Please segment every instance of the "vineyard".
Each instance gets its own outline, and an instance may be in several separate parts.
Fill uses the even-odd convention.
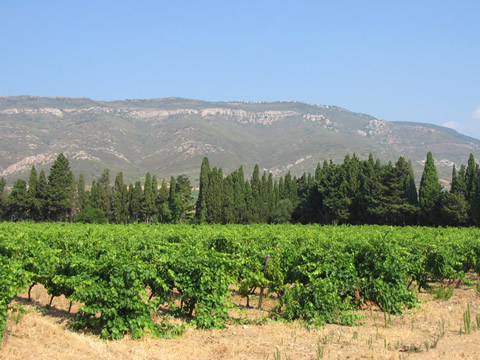
[[[471,284],[466,275],[471,272],[480,273],[480,230],[475,228],[436,228],[369,226],[232,225],[227,226],[189,225],[108,225],[0,223],[0,332],[4,332],[10,303],[17,293],[31,290],[35,284],[42,284],[52,299],[62,295],[71,302],[80,306],[72,325],[76,329],[88,329],[107,339],[119,339],[126,335],[137,338],[147,334],[163,337],[180,335],[188,326],[202,329],[221,328],[230,324],[252,321],[243,317],[241,311],[235,316],[236,305],[231,301],[233,296],[240,296],[246,307],[251,306],[250,299],[253,293],[259,294],[255,307],[261,308],[263,298],[275,298],[275,305],[267,313],[269,318],[289,321],[300,320],[309,325],[335,324],[354,325],[358,319],[357,308],[376,305],[387,314],[398,314],[416,305],[418,292],[439,283],[443,285]]]

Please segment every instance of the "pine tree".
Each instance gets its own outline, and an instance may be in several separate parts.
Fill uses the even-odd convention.
[[[349,208],[351,204],[351,200],[347,195],[347,185],[345,179],[344,167],[342,166],[331,163],[327,166],[324,166],[322,176],[319,185],[319,190],[322,195],[322,222],[329,224],[345,223],[350,216]]]
[[[440,201],[442,189],[440,184],[432,153],[428,152],[426,161],[420,184],[419,195],[419,204],[423,219],[425,224],[434,225],[439,224],[440,212]]]
[[[322,168],[320,164],[321,163],[318,163],[315,171],[315,176],[314,178],[317,183],[320,180],[322,172]]]
[[[22,179],[18,179],[13,185],[12,189],[9,195],[10,210],[10,214],[11,220],[16,221],[20,221],[28,219],[27,212],[29,204],[26,182]]]
[[[48,209],[50,218],[55,221],[65,221],[72,207],[72,173],[67,158],[61,153],[60,153],[50,169],[50,173],[48,177],[48,184],[47,188],[48,200]]]
[[[418,209],[415,205],[411,204],[409,199],[410,183],[410,168],[408,162],[401,156],[393,168],[390,163],[385,169],[383,179],[383,184],[382,191],[380,195],[380,202],[377,208],[377,212],[383,224],[398,225],[403,225],[412,223],[416,217]]]
[[[470,219],[469,212],[469,208],[470,208],[468,203],[462,194],[460,194],[449,192],[443,192],[441,197],[440,204],[441,221],[442,225],[455,226],[463,226],[468,225]]]

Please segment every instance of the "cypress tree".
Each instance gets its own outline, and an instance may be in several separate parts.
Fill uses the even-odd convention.
[[[37,188],[37,195],[39,206],[40,213],[39,216],[39,220],[41,221],[46,220],[48,212],[48,189],[47,178],[43,169],[40,172],[38,179]]]
[[[153,215],[152,220],[154,223],[158,222],[158,216],[157,199],[159,190],[158,187],[158,181],[155,175],[153,175],[152,178],[152,191],[153,211]]]
[[[101,179],[97,182],[99,193],[98,206],[104,213],[108,221],[110,222],[112,218],[111,203],[112,197],[109,174],[109,170],[105,169],[102,174]]]
[[[408,203],[412,205],[418,206],[418,195],[415,180],[412,164],[410,159],[407,166],[408,168],[408,177],[406,177],[405,181],[405,185]]]
[[[244,223],[246,215],[247,210],[247,206],[245,198],[245,182],[243,169],[242,165],[238,170],[234,172],[233,176],[234,188],[235,217],[235,223]]]
[[[477,175],[477,165],[474,158],[473,154],[470,154],[466,170],[465,179],[466,193],[466,197],[467,201],[471,203],[473,198],[476,191]]]
[[[250,193],[251,198],[249,202],[249,210],[251,222],[256,223],[260,222],[261,202],[261,196],[260,191],[261,193],[260,185],[259,168],[258,164],[256,164],[253,171],[252,176],[250,180],[250,184],[245,185],[250,187],[251,192]]]
[[[432,153],[428,152],[420,184],[419,195],[419,204],[423,219],[425,224],[434,225],[439,223],[439,205],[442,189],[440,184]]]
[[[210,174],[210,167],[208,158],[204,157],[202,161],[200,172],[200,176],[199,193],[198,198],[196,204],[196,218],[199,223],[204,222],[206,218],[207,209],[206,196]]]
[[[94,208],[99,208],[100,206],[100,191],[99,186],[95,180],[93,180],[91,185],[90,192],[88,199],[88,206]]]
[[[145,178],[144,188],[144,192],[143,196],[144,200],[143,207],[144,218],[147,223],[151,223],[153,218],[155,214],[155,201],[152,186],[152,180],[151,175],[148,171]]]
[[[36,169],[34,165],[32,166],[29,177],[28,189],[27,193],[28,197],[28,216],[31,220],[38,221],[40,217],[41,210],[40,206],[40,202],[38,196],[38,178]]]
[[[142,218],[143,196],[142,187],[140,181],[136,181],[134,186],[131,189],[130,200],[129,204],[131,221],[135,222],[139,222],[143,220]]]
[[[6,183],[5,179],[2,176],[0,179],[0,221],[5,219],[6,218],[8,209],[7,208],[7,197],[5,193],[5,189]]]
[[[222,222],[228,224],[235,223],[236,221],[235,213],[234,190],[234,186],[233,177],[230,173],[225,179],[223,183],[223,217]]]
[[[72,206],[70,212],[70,222],[75,222],[78,211],[78,205],[77,186],[77,182],[76,182],[74,174],[72,172],[72,183],[71,192]]]
[[[171,176],[169,184],[169,208],[171,216],[171,221],[176,221],[175,216],[176,218],[176,206],[175,202],[176,198],[175,199],[176,185],[176,180],[174,176]]]
[[[128,208],[128,191],[127,186],[124,182],[123,177],[123,173],[119,172],[115,179],[113,191],[113,218],[116,223],[120,224],[124,224],[128,222],[129,209]]]
[[[165,179],[163,179],[161,185],[160,189],[157,195],[156,202],[157,211],[158,217],[158,221],[162,223],[170,222],[171,216],[169,205],[169,191],[167,183]]]
[[[77,203],[79,211],[83,210],[86,206],[87,200],[85,186],[85,178],[83,174],[80,174],[79,177],[77,187]]]

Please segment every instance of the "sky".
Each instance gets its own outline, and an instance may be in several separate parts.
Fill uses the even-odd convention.
[[[431,123],[451,127],[464,134],[480,139],[480,1],[409,0],[395,1],[264,1],[260,0],[188,1],[89,1],[20,1],[0,0],[0,96],[22,95],[84,97],[100,100],[113,100],[141,98],[181,97],[211,101],[247,100],[252,101],[294,100],[317,104],[334,105],[389,121],[407,121]]]

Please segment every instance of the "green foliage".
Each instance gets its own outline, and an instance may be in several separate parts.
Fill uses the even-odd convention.
[[[48,178],[47,194],[48,200],[48,211],[51,219],[55,221],[63,221],[67,219],[69,210],[72,208],[72,178],[73,176],[67,159],[61,152],[57,157],[51,168]]]
[[[1,273],[0,282],[0,339],[2,338],[4,333],[6,330],[6,322],[8,307],[8,305],[18,292],[20,292],[24,290],[28,283],[29,273],[23,268],[21,263],[13,259],[7,257],[0,253],[0,275]]]
[[[444,300],[449,300],[454,294],[454,288],[452,287],[448,287],[446,288],[442,286],[443,287],[441,287],[435,291],[435,299]]]
[[[14,184],[12,190],[9,195],[10,205],[10,211],[11,217],[13,221],[20,221],[25,219],[28,215],[27,213],[29,204],[29,200],[25,181],[19,178]]]
[[[77,222],[81,223],[96,224],[105,224],[107,221],[106,217],[102,209],[96,208],[89,207],[82,209],[79,213],[77,217]]]
[[[440,184],[432,153],[428,152],[426,161],[420,184],[419,195],[419,203],[421,212],[425,222],[430,225],[439,223],[440,216],[439,211],[439,207],[442,189]]]
[[[279,201],[276,206],[273,210],[271,216],[271,222],[277,224],[286,223],[290,222],[294,208],[294,207],[290,199],[286,198]]]
[[[230,292],[234,287],[239,294],[248,298],[255,287],[265,295],[274,294],[280,299],[273,316],[290,321],[298,319],[316,325],[327,323],[353,324],[356,318],[352,312],[364,302],[374,302],[384,310],[387,325],[390,313],[397,314],[416,304],[416,290],[409,285],[427,288],[428,282],[461,281],[469,283],[464,274],[470,271],[480,272],[480,230],[475,228],[423,228],[417,227],[258,225],[241,226],[171,225],[148,226],[141,224],[127,226],[66,224],[0,223],[0,262],[2,273],[0,280],[0,323],[4,330],[8,305],[16,293],[35,283],[41,283],[53,297],[63,295],[68,299],[82,304],[76,319],[75,328],[91,328],[109,340],[128,335],[139,337],[149,333],[155,336],[174,336],[185,328],[172,325],[168,319],[172,316],[182,317],[192,326],[203,329],[224,327],[229,322]]]

